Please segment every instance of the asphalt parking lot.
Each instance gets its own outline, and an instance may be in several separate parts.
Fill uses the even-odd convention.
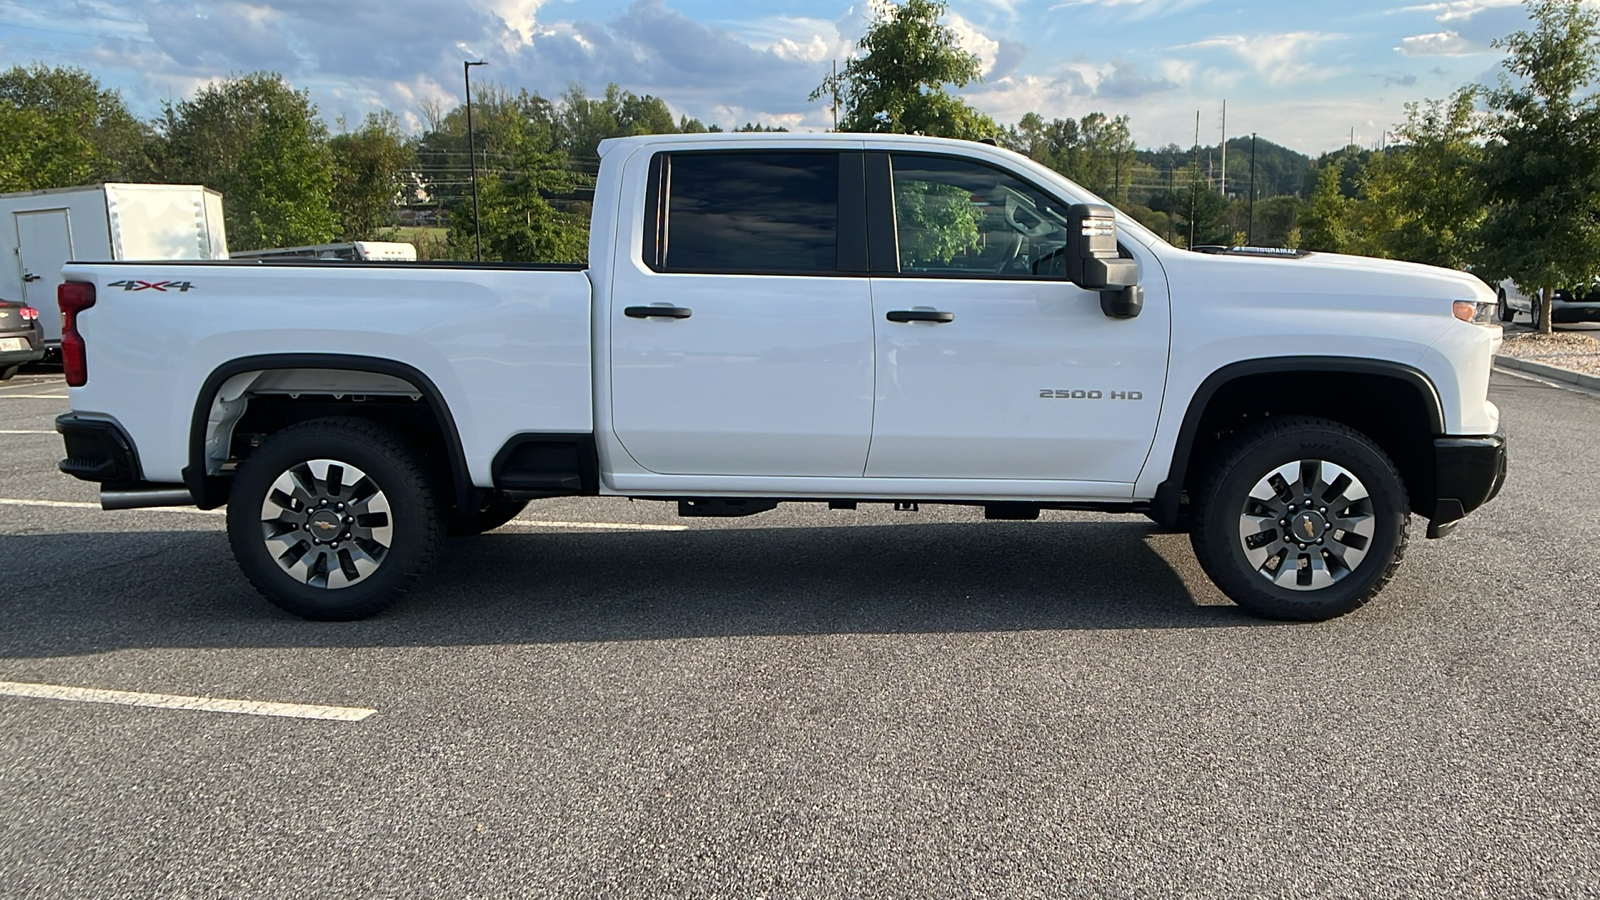
[[[1289,626],[1244,618],[1203,578],[1184,537],[1159,533],[1143,519],[1056,513],[1037,523],[996,523],[964,510],[834,512],[801,505],[745,520],[677,520],[668,504],[606,500],[547,501],[501,532],[453,542],[419,592],[381,618],[354,624],[302,623],[266,605],[233,568],[218,515],[186,511],[99,512],[94,488],[57,474],[53,417],[67,408],[59,375],[31,374],[0,387],[0,682],[0,782],[0,894],[17,897],[362,896],[984,897],[1353,896],[1593,897],[1600,892],[1600,597],[1599,399],[1498,373],[1492,390],[1511,430],[1512,473],[1502,496],[1446,541],[1414,541],[1401,574],[1374,606],[1332,623]],[[273,714],[271,703],[349,711],[329,719]],[[71,689],[136,692],[128,706]],[[18,696],[16,685],[53,685],[55,696]],[[184,698],[223,698],[236,706],[207,710]]]

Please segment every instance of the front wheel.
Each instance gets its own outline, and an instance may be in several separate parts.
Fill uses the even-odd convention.
[[[1501,322],[1512,322],[1516,312],[1510,307],[1506,292],[1502,289],[1498,295],[1498,315]]]
[[[1266,421],[1240,432],[1223,450],[1197,495],[1192,542],[1201,566],[1224,593],[1244,609],[1267,618],[1300,621],[1319,621],[1342,616],[1360,607],[1379,592],[1397,568],[1407,541],[1409,502],[1403,481],[1387,455],[1368,438],[1338,423],[1313,418],[1285,417]]]
[[[384,426],[358,419],[328,418],[293,425],[271,436],[241,464],[229,496],[227,523],[231,548],[244,574],[264,597],[287,612],[307,619],[331,621],[359,620],[382,611],[399,599],[430,566],[443,534],[442,518],[419,457],[399,435]]]

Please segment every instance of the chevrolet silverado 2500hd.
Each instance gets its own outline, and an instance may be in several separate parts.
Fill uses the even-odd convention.
[[[1035,519],[1041,509],[1125,510],[1189,532],[1202,567],[1232,600],[1262,616],[1314,621],[1351,612],[1378,592],[1401,561],[1413,512],[1440,538],[1501,488],[1506,444],[1486,390],[1500,337],[1494,292],[1472,275],[1421,266],[1332,255],[1176,249],[1051,170],[993,145],[916,137],[831,134],[639,136],[603,144],[587,266],[415,264],[68,263],[60,296],[72,412],[57,421],[68,450],[62,471],[102,484],[103,506],[226,505],[230,544],[245,575],[272,602],[305,618],[352,619],[384,610],[425,572],[447,535],[500,526],[532,499],[579,494],[677,500],[682,515],[752,515],[788,501],[941,503],[982,505],[993,519]]]

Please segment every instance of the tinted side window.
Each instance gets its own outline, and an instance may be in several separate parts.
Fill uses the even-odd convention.
[[[646,229],[658,235],[654,254],[647,248],[646,261],[665,272],[755,273],[833,273],[838,271],[840,162],[838,153],[749,152],[737,153],[672,154],[659,181],[665,181],[664,228]]]
[[[894,154],[892,160],[900,271],[904,273],[997,278],[1064,278],[1061,254],[1067,243],[1066,206],[1006,172],[977,163],[953,158]]]

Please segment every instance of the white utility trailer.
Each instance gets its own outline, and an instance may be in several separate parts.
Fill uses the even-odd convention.
[[[13,264],[0,264],[0,297],[22,300],[41,311],[47,348],[58,347],[61,337],[61,323],[55,296],[66,262],[228,259],[221,193],[196,185],[139,184],[111,183],[79,187],[0,194],[0,248],[10,248]]]

